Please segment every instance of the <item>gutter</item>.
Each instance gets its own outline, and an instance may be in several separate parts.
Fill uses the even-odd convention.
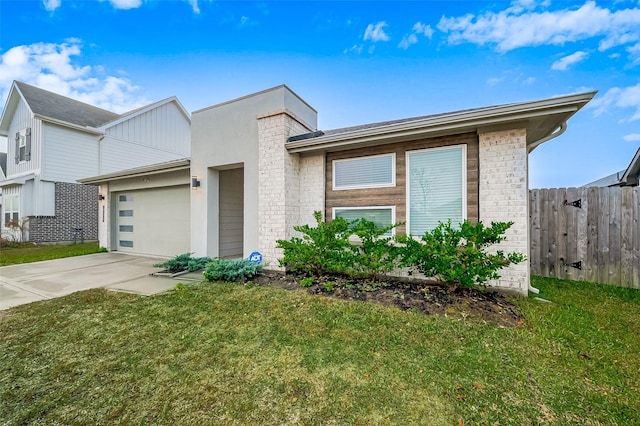
[[[541,139],[532,143],[528,149],[528,153],[534,150],[538,146],[564,134],[567,129],[567,121],[564,121],[556,131]],[[538,295],[541,291],[537,288],[536,288],[531,285],[530,277],[529,275],[528,291]]]

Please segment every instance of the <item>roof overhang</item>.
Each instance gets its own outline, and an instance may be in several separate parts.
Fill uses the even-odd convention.
[[[88,184],[97,185],[117,180],[161,174],[177,171],[190,169],[190,159],[181,159],[168,162],[159,163],[132,169],[125,170],[97,176],[80,179],[77,182],[84,184]]]
[[[31,174],[24,175],[1,181],[0,182],[0,188],[5,187],[19,185],[23,185],[29,180],[33,180],[37,176],[33,173],[29,173]]]
[[[286,146],[289,152],[310,154],[372,146],[390,143],[472,132],[481,133],[518,128],[526,128],[527,146],[529,152],[539,145],[564,131],[567,120],[588,103],[598,93],[594,91],[536,101],[504,105],[423,117],[382,126],[375,126],[331,134],[288,142]]]
[[[640,147],[636,152],[631,162],[625,171],[620,179],[620,183],[627,185],[638,185],[639,181],[640,169]]]

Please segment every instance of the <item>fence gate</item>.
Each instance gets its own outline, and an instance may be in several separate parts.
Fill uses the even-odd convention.
[[[593,282],[628,287],[640,288],[640,187],[591,187],[587,188],[530,189],[529,209],[530,215],[530,261],[532,274],[557,278]]]

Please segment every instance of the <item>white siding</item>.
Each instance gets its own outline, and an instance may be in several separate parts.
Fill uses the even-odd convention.
[[[21,201],[22,205],[21,216],[55,216],[55,183],[43,181],[37,177],[27,181],[22,187],[22,194]]]
[[[81,132],[48,123],[44,123],[43,135],[46,145],[44,151],[43,160],[42,180],[76,183],[78,179],[99,175],[98,163],[99,153],[98,140],[99,136]]]
[[[156,151],[176,154],[175,158],[182,158],[190,156],[190,123],[173,101],[159,106],[143,114],[135,116],[123,122],[107,128],[105,132],[110,141],[129,141],[139,145],[148,147]]]
[[[9,180],[12,176],[21,175],[36,171],[41,167],[40,160],[41,144],[42,136],[41,134],[42,124],[40,120],[34,118],[26,103],[21,99],[18,104],[10,125],[9,129],[7,149],[7,177]],[[28,127],[32,128],[31,139],[31,160],[21,162],[17,165],[15,162],[16,149],[15,138],[16,133]]]
[[[184,155],[158,149],[140,144],[112,138],[107,136],[100,143],[100,165],[99,170],[95,175],[111,173],[117,171],[130,169],[152,164],[160,163],[185,158]]]

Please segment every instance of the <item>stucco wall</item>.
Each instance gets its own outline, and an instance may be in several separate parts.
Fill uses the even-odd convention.
[[[244,167],[244,234],[243,249],[245,257],[260,247],[259,239],[261,216],[259,202],[259,189],[261,185],[272,186],[281,186],[285,183],[279,177],[261,174],[259,170],[260,159],[258,118],[283,111],[291,111],[309,130],[315,130],[317,124],[316,111],[284,85],[278,87],[193,112],[192,119],[191,174],[201,179],[201,188],[193,192],[191,198],[191,231],[192,251],[198,256],[219,256],[219,218],[218,214],[219,198],[219,170]],[[280,146],[283,154],[287,135],[277,128],[272,137]]]
[[[529,246],[528,225],[528,189],[526,129],[511,130],[483,133],[479,135],[480,142],[479,159],[480,170],[479,189],[479,219],[487,225],[492,221],[515,222],[506,233],[506,240],[500,243],[494,250],[500,249],[506,252],[516,251],[528,255]],[[529,285],[529,272],[528,261],[517,264],[500,271],[501,278],[488,284],[511,289],[526,296]]]

